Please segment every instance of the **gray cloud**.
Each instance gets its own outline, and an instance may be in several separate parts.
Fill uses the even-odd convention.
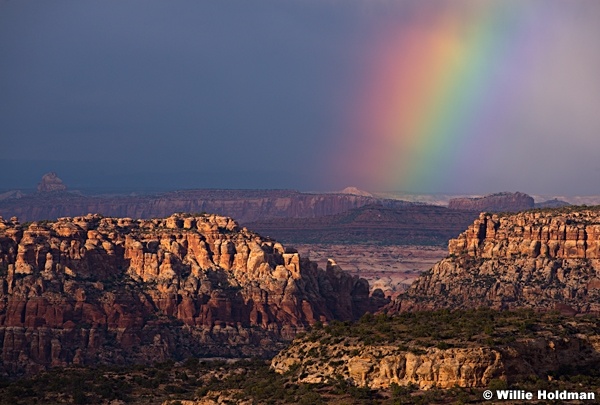
[[[6,1],[0,3],[0,131],[2,139],[0,189],[31,186],[46,170],[57,170],[67,183],[91,187],[155,185],[162,187],[292,187],[307,189],[344,187],[325,175],[330,155],[344,148],[343,126],[349,104],[367,68],[380,28],[391,21],[399,25],[424,13],[437,12],[416,1],[230,1],[224,2],[202,1],[85,1],[32,2]],[[598,181],[588,175],[597,171],[594,154],[600,147],[597,107],[600,103],[598,8],[595,2],[569,2],[559,10],[565,17],[556,17],[555,57],[543,62],[549,67],[537,81],[527,84],[526,113],[509,125],[519,127],[522,133],[496,140],[497,153],[485,161],[479,174],[456,172],[464,180],[447,186],[461,193],[516,188],[538,192],[600,193]],[[460,7],[466,13],[473,2],[444,2],[440,7]]]

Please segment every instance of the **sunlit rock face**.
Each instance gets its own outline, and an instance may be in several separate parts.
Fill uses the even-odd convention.
[[[420,309],[447,308],[475,308],[483,306],[499,309],[530,308],[541,310],[558,310],[564,313],[600,313],[600,209],[569,207],[526,212],[501,216],[483,213],[463,234],[449,242],[449,256],[435,265],[430,271],[416,280],[406,294],[400,296],[387,308],[390,312]]]
[[[15,218],[0,221],[0,368],[5,373],[30,373],[50,367],[77,364],[150,362],[190,356],[262,356],[274,354],[299,331],[318,321],[355,319],[371,308],[368,282],[348,275],[331,263],[324,271],[294,251],[239,226],[232,218],[213,215],[175,215],[162,219],[138,220],[87,215],[83,217],[62,218],[55,222],[36,222],[22,226]]]
[[[390,388],[393,384],[416,386],[421,389],[462,387],[479,388],[488,387],[493,380],[502,380],[511,384],[525,381],[535,376],[544,380],[563,368],[595,369],[600,359],[600,329],[593,318],[562,316],[555,313],[539,314],[529,310],[498,312],[484,309],[465,311],[443,311],[423,313],[401,314],[391,317],[380,314],[375,317],[365,317],[353,325],[338,323],[301,335],[271,360],[271,368],[278,373],[288,373],[303,383],[334,383],[342,380],[356,386],[365,386],[373,389]]]

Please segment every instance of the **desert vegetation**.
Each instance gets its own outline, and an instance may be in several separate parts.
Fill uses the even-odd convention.
[[[278,404],[420,404],[479,403],[484,388],[419,389],[415,384],[403,385],[392,383],[389,387],[377,390],[357,385],[340,374],[322,382],[313,384],[301,382],[306,373],[302,364],[292,365],[286,373],[275,373],[266,360],[204,360],[191,357],[181,362],[168,361],[145,366],[112,366],[57,368],[29,378],[0,380],[0,404],[163,404],[178,405],[184,400],[212,400],[219,403]],[[366,315],[356,322],[332,322],[327,325],[317,324],[305,334],[298,337],[292,346],[301,346],[309,343],[312,348],[303,354],[304,362],[323,362],[336,366],[345,361],[340,357],[332,357],[332,348],[353,351],[350,355],[360,355],[361,347],[383,345],[393,345],[416,354],[423,353],[432,348],[443,350],[453,347],[466,347],[480,345],[495,347],[505,346],[519,339],[530,339],[550,333],[569,338],[579,333],[596,336],[600,331],[600,326],[594,317],[567,318],[557,313],[538,314],[532,311],[495,312],[487,309],[451,312],[447,311],[423,312],[395,315]],[[532,375],[518,382],[508,382],[503,379],[492,379],[486,388],[495,389],[507,388],[529,390],[593,390],[600,387],[600,373],[597,367],[577,367],[563,366],[546,376]]]

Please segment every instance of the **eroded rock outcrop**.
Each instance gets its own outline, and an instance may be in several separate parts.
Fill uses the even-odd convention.
[[[542,310],[559,310],[566,313],[600,313],[600,208],[568,207],[560,209],[525,212],[506,216],[483,214],[462,234],[449,242],[449,256],[435,265],[429,272],[417,279],[408,291],[388,307],[391,312],[419,309],[449,308],[456,309],[484,306],[499,309],[526,307]]]
[[[60,191],[65,191],[67,188],[63,181],[59,178],[55,172],[51,172],[44,175],[41,180],[37,187],[37,192],[44,193]]]
[[[448,207],[451,209],[476,211],[505,212],[515,212],[534,208],[534,199],[528,195],[520,192],[513,193],[507,192],[499,193],[487,195],[483,197],[473,198],[458,198],[450,199]]]
[[[313,383],[330,383],[341,380],[356,386],[366,386],[374,389],[389,388],[392,384],[417,386],[421,389],[464,387],[487,387],[494,379],[512,383],[532,378],[546,379],[564,368],[596,369],[600,361],[600,330],[595,319],[579,320],[554,315],[538,316],[532,311],[495,313],[488,310],[395,315],[395,317],[380,316],[350,325],[332,325],[299,337],[288,347],[272,359],[271,366],[276,372],[295,375],[298,382]]]
[[[318,321],[356,319],[370,308],[368,282],[351,277],[332,264],[324,270],[273,240],[263,238],[226,217],[211,215],[174,215],[165,219],[137,220],[89,215],[84,217],[62,218],[55,222],[35,222],[23,227],[14,217],[11,221],[0,220],[0,369],[6,373],[34,372],[48,367],[75,364],[149,362],[190,356],[240,356],[273,354],[298,332]]]
[[[487,348],[449,349],[445,350],[433,349],[421,354],[417,354],[401,350],[394,346],[379,345],[365,346],[347,346],[350,352],[333,347],[322,349],[319,342],[305,345],[299,350],[289,348],[277,355],[272,362],[273,369],[282,374],[296,365],[302,365],[305,376],[299,380],[306,383],[320,383],[332,380],[338,376],[358,386],[367,386],[374,389],[389,388],[392,383],[400,385],[416,384],[421,389],[437,388],[468,387],[485,387],[494,378],[506,378],[500,352]],[[328,364],[317,361],[306,362],[304,351],[316,349],[331,352],[331,360]]]

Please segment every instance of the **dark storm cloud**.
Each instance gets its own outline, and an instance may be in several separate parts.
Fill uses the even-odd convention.
[[[345,178],[342,185],[326,175],[331,157],[347,149],[347,122],[362,93],[358,89],[363,85],[386,27],[419,21],[425,28],[433,15],[451,10],[468,19],[476,7],[492,4],[495,0],[475,1],[327,0],[133,1],[0,1],[0,189],[34,187],[43,173],[54,169],[71,187],[154,188],[213,187],[268,188],[343,188],[354,180]],[[475,139],[467,146],[470,158],[459,169],[438,174],[451,180],[443,191],[482,192],[517,189],[539,193],[600,193],[597,177],[597,152],[600,148],[600,86],[600,49],[598,45],[600,8],[597,1],[533,0],[527,4],[538,24],[529,28],[540,38],[539,47],[551,47],[544,59],[536,59],[541,73],[524,85],[523,109],[507,120],[501,115],[485,140]],[[498,0],[521,8],[522,1]]]
[[[315,3],[255,2],[207,2],[4,2],[0,14],[0,53],[5,56],[1,63],[1,121],[6,140],[4,159],[19,159],[80,162],[84,169],[93,160],[115,177],[122,171],[157,173],[191,172],[215,177],[213,182],[189,181],[187,186],[214,186],[221,181],[223,186],[276,187],[311,186],[300,181],[318,161],[320,141],[327,136],[340,103],[335,97],[347,83],[350,65],[360,65],[355,47],[361,35],[357,22],[358,10],[350,8],[344,16],[334,7]],[[246,182],[254,171],[261,180]],[[62,173],[67,180],[73,174]]]

